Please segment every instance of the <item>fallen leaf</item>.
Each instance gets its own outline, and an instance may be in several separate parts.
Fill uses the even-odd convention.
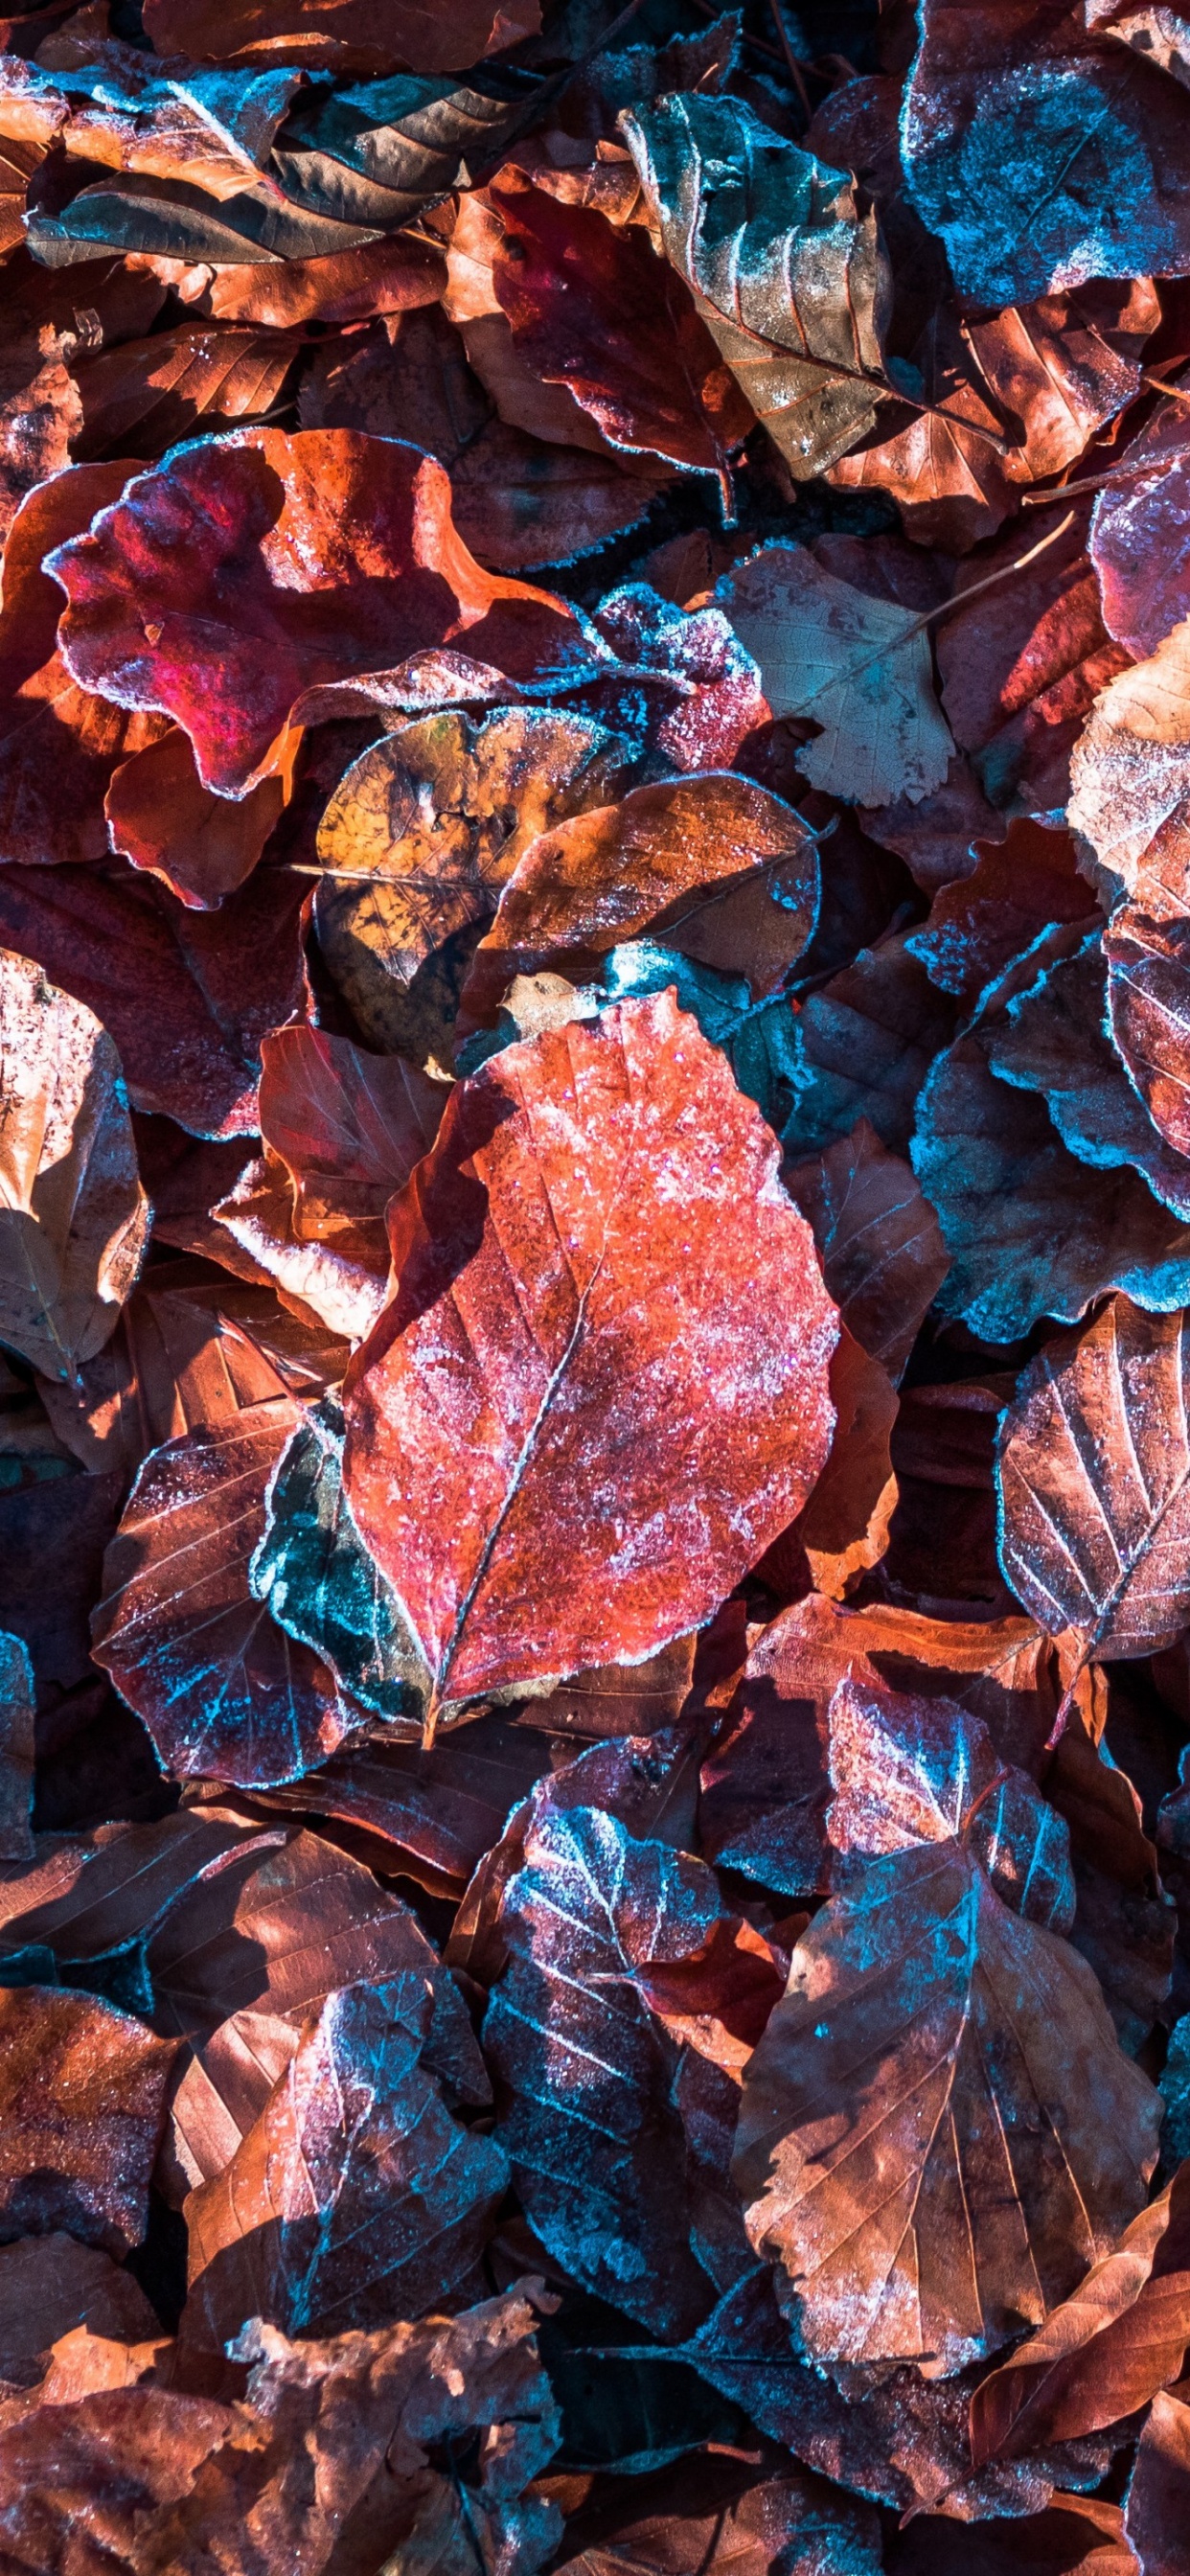
[[[480,941],[461,1005],[466,1018],[487,1025],[512,978],[558,967],[583,981],[612,947],[648,933],[683,954],[729,973],[745,973],[757,996],[778,988],[810,937],[817,912],[819,881],[817,849],[799,814],[765,790],[724,772],[632,788],[624,799],[563,820],[527,843],[501,886],[495,920]]]
[[[433,1143],[444,1104],[444,1092],[401,1056],[377,1056],[306,1021],[277,1030],[263,1040],[260,1092],[261,1135],[267,1149],[285,1164],[293,1184],[295,1228],[304,1240],[339,1242],[361,1259],[365,1243],[375,1253],[370,1266],[388,1271],[388,1245],[383,1223],[386,1205]]]
[[[1001,1556],[1012,1589],[1049,1633],[1075,1629],[1085,1650],[1120,1657],[1143,1655],[1174,1640],[1182,1623],[1184,1543],[1180,1526],[1190,1469],[1181,1423],[1182,1313],[1150,1316],[1122,1296],[1113,1298],[1084,1332],[1056,1337],[1030,1365],[1002,1427],[998,1471],[1002,1513]]]
[[[970,873],[937,890],[926,922],[907,937],[906,950],[924,964],[932,982],[972,1007],[985,987],[1051,925],[1087,919],[1090,891],[1075,865],[1075,849],[1070,835],[1027,820],[1015,820],[1000,844],[975,843],[976,863]]]
[[[529,2222],[552,2254],[584,2285],[672,2339],[692,2330],[712,2304],[713,2216],[704,2206],[714,2180],[700,2169],[698,2128],[684,2132],[672,2014],[679,2042],[689,2016],[699,2016],[703,2049],[742,2061],[780,1991],[780,1975],[767,1944],[724,1908],[710,1870],[658,1841],[637,1841],[608,1814],[581,1805],[557,1816],[546,1812],[525,1834],[522,1865],[502,1889],[497,1932],[509,1962],[494,1989],[482,2031],[502,2113],[498,2130]],[[732,2107],[736,2083],[720,2074]]]
[[[216,1424],[205,1424],[151,1454],[140,1473],[104,1566],[105,1596],[94,1615],[93,1653],[149,1728],[161,1762],[179,1776],[205,1772],[244,1784],[292,1778],[326,1757],[359,1720],[341,1700],[331,1673],[309,1649],[292,1643],[249,1589],[249,1563],[263,1528],[266,1484],[296,1423],[297,1409],[289,1398],[277,1398]]]
[[[1180,106],[1176,90],[1152,67],[1086,35],[1080,10],[1022,30],[991,0],[965,15],[962,35],[944,0],[928,0],[904,110],[903,145],[908,192],[927,226],[942,236],[960,293],[992,308],[1095,280],[1179,267],[1190,209],[1179,158]],[[1102,156],[1109,144],[1114,185]]]
[[[213,2426],[194,2485],[175,2479],[179,2500],[137,2531],[136,2576],[198,2576],[213,2544],[230,2557],[250,2548],[260,2564],[296,2576],[320,2576],[335,2563],[377,2566],[395,2550],[408,2566],[462,2576],[479,2561],[518,2576],[534,2576],[556,2549],[562,2517],[533,2484],[559,2444],[559,2416],[535,2343],[537,2316],[528,2298],[514,2291],[456,2316],[290,2343],[275,2327],[255,2324],[238,2341],[249,2368],[247,2408],[218,2411],[229,2419],[223,2441]],[[548,2295],[532,2280],[521,2285],[544,2306]]]
[[[774,716],[808,718],[819,731],[796,751],[797,765],[808,782],[856,804],[875,807],[904,795],[917,802],[943,783],[952,748],[950,731],[934,696],[930,649],[922,618],[894,602],[854,588],[818,563],[811,549],[774,543],[720,583],[718,595],[735,631],[758,664],[766,697]]]
[[[426,0],[382,0],[379,18],[365,0],[299,0],[201,0],[146,0],[146,32],[158,54],[186,53],[222,63],[254,64],[293,59],[307,71],[323,68],[381,76],[397,71],[430,72],[459,69],[506,43],[538,32],[539,15],[533,0],[515,0],[503,13],[493,0],[452,0],[445,12],[426,5]]]
[[[995,2452],[1008,2452],[1098,2429],[1133,2413],[1179,2374],[1190,2335],[1190,2239],[1186,2211],[1188,2174],[1183,2167],[1170,2185],[1126,2228],[1116,2247],[1093,2267],[1073,2294],[1009,2360],[980,2384],[971,2402],[972,2451],[977,2464]]]
[[[797,1944],[787,1996],[776,2008],[746,2074],[734,2167],[753,2246],[779,2261],[778,2285],[806,2351],[820,2361],[911,2360],[945,2377],[1044,2317],[1139,2207],[1156,2152],[1155,2097],[1145,2077],[1120,2053],[1094,1977],[1063,1941],[1006,1910],[965,1843],[955,1840],[897,1852],[869,1866],[855,1894],[832,1898]]]
[[[933,1213],[908,1165],[884,1147],[867,1118],[860,1118],[849,1136],[840,1136],[812,1161],[786,1165],[782,1174],[789,1194],[813,1228],[825,1283],[849,1332],[884,1366],[895,1383],[902,1374],[919,1327],[947,1272],[949,1258]]]
[[[148,2185],[164,2121],[166,2089],[176,2051],[130,2016],[88,1996],[31,1985],[0,1991],[0,2026],[3,2030],[4,2145],[0,2157],[0,2230],[6,2238],[64,2230],[118,2257],[143,2239],[148,2219]]]
[[[104,802],[110,846],[139,868],[156,873],[185,906],[202,909],[214,907],[246,881],[260,858],[285,802],[285,782],[279,777],[264,778],[240,803],[216,796],[199,780],[187,735],[179,728],[172,728],[156,741],[113,772]]]
[[[157,720],[128,714],[76,686],[63,664],[55,642],[61,603],[57,587],[40,568],[47,549],[87,528],[96,510],[116,500],[133,467],[123,463],[73,467],[54,476],[24,499],[8,532],[3,554],[3,604],[0,619],[0,856],[33,865],[99,859],[107,848],[101,797],[116,762],[152,739]]]
[[[408,1003],[405,994],[447,942],[493,919],[502,887],[535,836],[572,813],[605,805],[623,761],[623,747],[600,725],[546,712],[510,707],[476,724],[463,714],[445,713],[399,729],[351,765],[326,807],[318,834],[318,856],[325,873],[315,889],[315,920],[327,964],[370,1041],[385,1048],[406,1043],[419,1026],[416,990]]]
[[[508,2185],[505,2158],[493,2139],[470,2135],[450,2117],[434,2081],[419,2063],[429,2026],[430,1992],[413,1974],[388,1984],[349,1987],[329,1995],[224,2174],[192,2195],[185,2206],[190,2239],[190,2291],[182,2329],[183,2347],[220,2349],[249,2318],[260,2317],[291,2335],[372,2328],[427,2311],[471,2285],[494,2210]]]
[[[794,1099],[782,1136],[789,1157],[826,1148],[849,1137],[862,1116],[884,1146],[900,1154],[909,1146],[914,1118],[932,1062],[954,1033],[954,1003],[941,997],[901,933],[892,935],[859,955],[800,1004],[790,1030],[790,1081]]]
[[[1182,1219],[1190,1215],[1190,1163],[1169,1147],[1129,1080],[1110,1033],[1106,961],[1097,917],[1080,944],[1047,942],[1048,963],[1039,962],[1037,978],[1008,1003],[1005,1021],[990,1041],[989,1062],[994,1075],[1013,1086],[1043,1094],[1055,1128],[1078,1158],[1102,1169],[1128,1164],[1141,1173],[1156,1197]]]
[[[1154,2399],[1141,2438],[1125,2502],[1124,2521],[1126,2536],[1136,2551],[1145,2576],[1178,2576],[1179,2536],[1184,2531],[1186,2506],[1190,2498],[1190,2407],[1183,2393],[1187,2384],[1183,2381],[1179,2389],[1160,2392]]]
[[[285,1018],[297,995],[302,883],[277,869],[260,870],[213,914],[192,911],[155,879],[113,869],[0,867],[0,938],[41,966],[48,978],[101,1018],[115,1040],[133,1107],[174,1118],[193,1135],[222,1138],[250,1134],[256,1130],[261,1038]]]
[[[964,2524],[961,2545],[964,2569],[977,2576],[1067,2576],[1086,2569],[1088,2576],[1136,2576],[1139,2564],[1125,2534],[1123,2514],[1119,2505],[1068,2493],[1055,2493],[1051,2504],[1027,2518]],[[916,2519],[898,2542],[890,2564],[893,2576],[950,2576],[956,2547],[954,2524],[948,2517]]]
[[[884,390],[881,338],[889,301],[889,273],[874,216],[859,214],[851,181],[776,133],[740,101],[686,93],[662,98],[641,113],[626,112],[621,124],[669,261],[694,293],[695,305],[739,384],[797,480],[819,474],[870,428]]]
[[[149,1209],[141,1186],[118,1056],[109,1036],[87,1009],[47,982],[37,965],[7,950],[0,950],[0,1193],[0,1329],[8,1342],[52,1378],[74,1382],[79,1366],[107,1341],[140,1270],[148,1238]]]
[[[729,460],[752,428],[752,407],[721,360],[716,342],[681,279],[652,247],[642,227],[611,224],[594,208],[567,204],[538,188],[515,165],[504,168],[489,194],[502,228],[493,263],[493,289],[511,327],[514,346],[543,381],[564,383],[612,445],[716,476],[730,494]]]
[[[928,1842],[961,1841],[977,1858],[999,1896],[1025,1919],[1067,1933],[1075,1915],[1068,1832],[1024,1772],[1000,1759],[985,1723],[947,1700],[895,1692],[849,1673],[835,1688],[827,1713],[830,1776],[835,1792],[825,1818],[827,1836],[838,1854],[877,1856]]]
[[[897,1416],[897,1396],[885,1368],[862,1347],[843,1322],[830,1364],[829,1383],[836,1419],[830,1451],[807,1506],[761,1562],[760,1574],[779,1591],[775,1563],[790,1546],[803,1551],[817,1591],[841,1600],[856,1577],[879,1562],[887,1549],[889,1522],[898,1497],[889,1439]]]
[[[144,476],[83,536],[56,550],[49,565],[70,602],[61,626],[61,651],[73,678],[120,703],[164,711],[189,733],[201,782],[221,794],[239,798],[281,763],[288,723],[301,723],[303,695],[360,672],[392,672],[422,651],[466,638],[468,655],[528,680],[576,663],[582,653],[574,614],[547,594],[480,572],[452,530],[448,479],[436,462],[398,441],[376,442],[357,432],[254,429],[184,446]]]
[[[780,1196],[774,1146],[722,1062],[668,998],[615,1010],[505,1051],[453,1095],[432,1153],[391,1216],[400,1291],[355,1363],[349,1388],[345,1488],[364,1537],[400,1595],[434,1679],[434,1703],[468,1698],[491,1686],[652,1652],[707,1615],[795,1512],[821,1464],[830,1438],[825,1376],[834,1318],[810,1251],[808,1229]],[[696,1192],[711,1266],[683,1230],[684,1297],[659,1348],[653,1299],[668,1276],[667,1211],[688,1225],[680,1193]],[[546,1531],[570,1566],[566,1595],[541,1598],[529,1576]],[[471,1335],[497,1313],[519,1356],[502,1355],[494,1382]],[[543,1202],[562,1251],[547,1286],[535,1264]],[[702,1136],[713,1155],[687,1170],[690,1100],[704,1102]],[[408,1510],[414,1441],[419,1489],[432,1471],[437,1498],[432,1518]],[[719,1390],[705,1373],[723,1334],[731,1335],[732,1375]],[[442,1335],[456,1354],[449,1413],[442,1412]],[[625,1548],[624,1505],[632,1494],[629,1530],[651,1523],[644,1556]],[[508,1267],[518,1239],[535,1246],[533,1270]],[[736,1266],[726,1262],[721,1216],[729,1206]],[[618,1452],[618,1486],[604,1482],[609,1438]],[[468,1516],[448,1499],[465,1468]],[[631,1406],[631,1432],[615,1430],[619,1406]],[[554,1135],[565,1140],[565,1171],[555,1165]]]
[[[878,2521],[871,2505],[846,2496],[810,2471],[777,2464],[764,2468],[703,2453],[644,2478],[618,2482],[602,2497],[598,2491],[567,2525],[562,2563],[567,2576],[616,2576],[627,2567],[648,2569],[658,2576],[719,2576],[729,2566],[741,2576],[762,2576],[778,2552],[790,2576],[809,2576],[828,2559],[846,2576],[874,2576],[881,2565]]]

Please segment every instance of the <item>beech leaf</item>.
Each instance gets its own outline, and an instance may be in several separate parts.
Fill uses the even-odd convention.
[[[831,1899],[796,1946],[788,1994],[773,2014],[746,2074],[734,2168],[753,2245],[781,2265],[777,2282],[806,2352],[820,2361],[914,2360],[933,2374],[950,2375],[1044,2317],[1139,2207],[1156,2152],[1157,2096],[1118,2046],[1094,1977],[1061,1939],[1007,1911],[964,1842],[953,1840],[904,1850],[872,1864],[855,1894]]]
[[[884,388],[881,337],[891,298],[887,265],[874,215],[859,216],[851,181],[764,124],[745,103],[689,92],[664,98],[620,121],[669,259],[694,293],[697,308],[741,387],[798,480],[820,473],[870,429]]]
[[[954,745],[934,693],[929,642],[920,617],[894,602],[859,591],[819,564],[809,548],[772,544],[719,586],[719,597],[736,633],[758,664],[766,697],[774,716],[808,718],[819,731],[796,751],[797,765],[808,782],[855,804],[880,807],[904,795],[916,803],[942,784]]]
[[[0,952],[0,1333],[48,1376],[73,1383],[80,1366],[106,1343],[137,1278],[147,1243],[149,1211],[140,1180],[119,1059],[111,1039],[89,1010],[47,982],[37,965],[5,949]]]
[[[1188,1574],[1185,1522],[1190,1488],[1190,1447],[1185,1430],[1183,1314],[1150,1315],[1117,1295],[1083,1332],[1055,1337],[1030,1365],[1002,1425],[998,1464],[1002,1565],[1015,1593],[1049,1634],[1075,1629],[1085,1652],[1118,1657],[1140,1656],[1173,1641],[1185,1623]]]
[[[437,1143],[392,1217],[401,1287],[354,1364],[347,1406],[346,1490],[360,1528],[404,1604],[442,1704],[545,1671],[562,1675],[613,1658],[638,1661],[705,1617],[801,1504],[830,1444],[826,1371],[835,1325],[803,1222],[779,1191],[775,1145],[695,1026],[663,995],[504,1051],[452,1096]],[[570,1567],[566,1595],[537,1589],[541,1529]],[[683,1251],[678,1306],[668,1235],[676,1221]],[[503,1348],[474,1341],[485,1308],[485,1338],[499,1315]],[[542,1223],[553,1230],[558,1254],[541,1271]],[[421,1497],[432,1472],[438,1502],[427,1521]],[[454,1352],[449,1395],[438,1353]],[[730,1367],[716,1379],[716,1353],[730,1348]],[[619,1483],[604,1482],[613,1449]]]

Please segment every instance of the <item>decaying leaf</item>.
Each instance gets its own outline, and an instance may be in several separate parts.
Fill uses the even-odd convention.
[[[778,1190],[775,1146],[696,1027],[664,996],[508,1049],[453,1095],[435,1147],[391,1217],[401,1285],[355,1364],[349,1394],[345,1486],[359,1526],[404,1603],[443,1705],[491,1686],[649,1654],[704,1616],[797,1509],[826,1453],[830,1419],[825,1379],[834,1321],[801,1220]],[[545,1522],[569,1566],[566,1595],[537,1591],[533,1575]],[[634,1523],[651,1527],[647,1549],[635,1549],[621,1517],[631,1442]],[[676,1221],[684,1253],[681,1305],[658,1307],[673,1294],[667,1227]],[[429,1521],[413,1505],[412,1472],[422,1490],[433,1458],[436,1504]],[[545,1276],[539,1269],[542,1224],[551,1224],[558,1248]],[[715,1210],[732,1209],[733,1264]],[[726,1374],[712,1377],[716,1352],[731,1349]],[[697,1095],[705,1122],[696,1136],[690,1108]],[[443,1336],[452,1354],[451,1379],[442,1376]],[[691,1233],[687,1199],[699,1209],[699,1233]],[[614,1448],[618,1483],[605,1481]]]
[[[809,783],[861,806],[882,806],[904,795],[917,802],[942,784],[953,747],[950,732],[934,694],[929,643],[922,618],[894,602],[857,590],[819,563],[810,548],[773,544],[721,584],[718,594],[739,638],[758,663],[766,697],[774,715],[809,719],[818,730],[796,753],[798,767]]]
[[[1086,1651],[1128,1658],[1170,1642],[1180,1631],[1187,1559],[1182,1525],[1190,1479],[1182,1385],[1183,1313],[1150,1315],[1117,1295],[1083,1333],[1058,1337],[1031,1363],[1002,1427],[998,1467],[1002,1519],[1001,1554],[1006,1576],[1022,1602],[1051,1634],[1075,1629]]]
[[[0,965],[0,1333],[51,1378],[74,1383],[79,1367],[107,1341],[137,1278],[147,1242],[148,1206],[140,1182],[119,1059],[110,1038],[88,1009],[48,983],[37,965],[5,949]]]
[[[670,261],[692,290],[700,314],[749,401],[799,480],[821,472],[871,427],[884,386],[880,337],[889,301],[888,271],[875,218],[858,214],[853,187],[842,171],[825,168],[738,103],[689,93],[667,97],[623,120],[623,129]]]
[[[1141,2204],[1156,2148],[1153,2089],[1119,2050],[1094,1977],[1058,1937],[1008,1912],[962,1839],[905,1849],[871,1865],[856,1894],[832,1898],[796,1946],[787,1997],[775,2010],[746,2075],[734,2167],[753,2244],[779,2264],[778,2282],[806,2351],[822,2361],[911,2360],[945,2377],[1045,2316]]]
[[[30,1985],[0,1991],[0,2025],[3,2031],[3,2146],[0,2152],[0,2233],[5,2239],[64,2230],[117,2256],[141,2240],[148,2220],[148,2185],[164,2121],[166,2088],[176,2052],[132,2017],[90,1996]]]

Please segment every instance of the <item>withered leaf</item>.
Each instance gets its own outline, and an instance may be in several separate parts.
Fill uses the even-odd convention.
[[[605,804],[623,759],[623,748],[601,725],[547,712],[510,707],[475,724],[463,714],[441,714],[404,727],[368,751],[347,772],[327,805],[318,834],[318,855],[325,872],[315,891],[315,921],[329,968],[371,1042],[384,1047],[407,1046],[428,1014],[417,1011],[419,969],[431,974],[435,954],[494,915],[502,886],[533,839],[569,814]]]
[[[524,1835],[522,1866],[502,1889],[496,1932],[509,1961],[493,1992],[483,2028],[484,2048],[495,2075],[500,2126],[519,2196],[537,2235],[574,2278],[670,2338],[691,2331],[711,2306],[719,2259],[741,2267],[738,2214],[718,2255],[714,2188],[700,2165],[698,2120],[683,2128],[678,2039],[691,2036],[695,2065],[707,2059],[734,2112],[735,2085],[713,2059],[741,2065],[780,1991],[780,1972],[766,1943],[725,1908],[710,1870],[656,1840],[637,1840],[609,1814],[583,1805],[558,1814],[546,1810]]]
[[[654,250],[641,226],[611,224],[596,208],[561,203],[512,166],[502,171],[489,196],[503,228],[493,261],[493,288],[511,327],[515,347],[544,381],[565,384],[613,446],[718,476],[729,493],[729,459],[752,427],[752,406],[720,359],[716,341],[681,278]]]
[[[775,543],[724,579],[717,593],[736,633],[758,665],[772,715],[810,719],[818,731],[796,749],[797,766],[809,783],[858,805],[876,808],[903,796],[918,802],[943,782],[954,745],[934,691],[929,640],[922,617],[892,600],[853,587],[818,561],[812,549]]]
[[[300,1416],[271,1474],[265,1498],[265,1524],[248,1569],[251,1588],[285,1632],[316,1652],[352,1699],[387,1722],[419,1722],[428,1677],[398,1598],[363,1544],[342,1486],[344,1421],[340,1404],[329,1397]]]
[[[778,1190],[775,1144],[693,1023],[665,995],[505,1050],[453,1094],[436,1144],[391,1215],[399,1289],[352,1368],[344,1482],[360,1529],[403,1601],[442,1705],[489,1687],[646,1655],[707,1617],[803,1501],[829,1445],[828,1358],[836,1327],[802,1220]],[[541,1584],[544,1528],[569,1565],[565,1596]],[[729,1374],[711,1375],[725,1335],[732,1346]],[[453,1357],[449,1388],[439,1365],[444,1335]],[[542,1269],[544,1224],[558,1247]],[[649,1525],[644,1552],[629,1533]]]
[[[814,1162],[786,1164],[783,1175],[786,1188],[813,1227],[825,1282],[848,1328],[895,1381],[904,1369],[918,1328],[945,1276],[950,1261],[934,1213],[906,1162],[885,1149],[868,1119],[860,1118],[849,1136],[837,1137]]]
[[[1126,2537],[1134,2546],[1146,2576],[1178,2576],[1177,2562],[1190,2494],[1190,2407],[1185,2379],[1176,2389],[1157,2393],[1141,2436],[1126,2500],[1124,2518]]]
[[[93,1653],[149,1728],[162,1765],[180,1776],[202,1772],[245,1784],[292,1778],[327,1756],[362,1717],[343,1701],[330,1671],[309,1648],[291,1641],[249,1589],[249,1564],[264,1525],[264,1489],[296,1423],[297,1407],[286,1396],[250,1407],[229,1420],[204,1425],[152,1453],[140,1473],[104,1566],[105,1596],[94,1615]]]
[[[1182,1377],[1184,1314],[1149,1314],[1117,1295],[1083,1332],[1058,1336],[1031,1362],[1001,1428],[997,1474],[1001,1501],[1001,1561],[1013,1591],[1049,1633],[1076,1630],[1085,1653],[1138,1657],[1174,1640],[1184,1624],[1187,1559],[1184,1527],[1190,1476]]]
[[[301,722],[303,696],[358,674],[396,671],[428,649],[464,643],[469,666],[499,664],[513,679],[550,678],[588,658],[573,613],[549,594],[481,572],[452,530],[448,479],[437,462],[398,441],[375,441],[358,432],[250,429],[183,446],[144,476],[83,536],[55,550],[50,567],[69,598],[60,648],[78,683],[127,705],[166,711],[190,735],[200,780],[218,793],[239,797],[280,763],[289,721]],[[411,671],[406,700],[416,708],[420,682]],[[323,597],[326,605],[312,617],[306,603]]]
[[[872,1863],[855,1893],[831,1899],[796,1946],[787,1996],[777,2007],[746,2073],[734,2168],[753,2245],[779,2263],[778,2286],[806,2352],[821,2361],[911,2360],[945,2377],[1045,2316],[1139,2207],[1156,2152],[1155,2095],[1146,2078],[1119,2050],[1095,1978],[1063,1940],[1007,1911],[964,1841],[906,1849]]]
[[[190,2238],[190,2294],[182,2331],[184,2344],[222,2346],[248,2318],[258,2316],[290,2333],[314,2334],[373,2327],[425,2312],[472,2280],[492,2214],[508,2183],[505,2156],[490,2138],[469,2135],[453,2120],[420,2060],[430,2023],[430,1988],[411,1973],[393,1983],[350,1987],[330,1994],[225,2173],[190,2197],[186,2209]]]
[[[217,796],[199,781],[188,737],[175,726],[115,770],[103,804],[111,847],[137,867],[157,873],[186,906],[212,908],[243,884],[259,860],[285,803],[285,785],[280,777],[266,777],[239,803]]]
[[[694,293],[696,306],[730,368],[797,479],[819,474],[871,427],[884,389],[881,336],[889,305],[889,274],[874,215],[860,216],[850,181],[764,124],[745,103],[689,92],[660,99],[640,113],[625,112],[621,126],[650,203],[667,256]]]
[[[1058,1932],[1069,1932],[1076,1908],[1067,1829],[1024,1772],[999,1758],[985,1723],[945,1699],[905,1694],[847,1675],[833,1693],[827,1714],[830,1774],[835,1793],[825,1817],[826,1832],[837,1853],[875,1855],[957,1838],[977,1857],[1000,1897],[1024,1918]]]
[[[48,1376],[72,1384],[79,1368],[108,1340],[137,1278],[148,1240],[149,1210],[139,1177],[119,1058],[110,1037],[89,1010],[47,981],[37,964],[0,948],[0,1334]]]
[[[818,906],[819,876],[816,846],[799,814],[764,789],[728,773],[709,773],[633,789],[618,804],[601,806],[547,828],[523,849],[501,887],[495,920],[479,945],[461,1003],[464,1016],[489,1019],[512,978],[557,966],[582,980],[611,948],[648,933],[663,945],[727,973],[746,974],[755,995],[778,987],[812,935]]]
[[[0,2233],[5,2239],[64,2230],[117,2256],[142,2239],[148,2216],[148,2185],[164,2121],[166,2090],[176,2051],[137,2020],[90,1996],[30,1985],[1,1991],[3,2143],[0,2149]]]
[[[974,2392],[971,2411],[972,2451],[976,2461],[1101,2428],[1135,2412],[1179,2374],[1190,2335],[1190,2226],[1187,2213],[1189,2174],[1184,2165],[1164,2192],[1127,2227],[1115,2248],[1094,2265],[1070,2298]]]

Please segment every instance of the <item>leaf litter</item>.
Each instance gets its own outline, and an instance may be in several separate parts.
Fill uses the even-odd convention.
[[[1190,2452],[1190,35],[1177,7],[822,0],[15,0],[0,38],[0,2566],[9,2576],[880,2576],[1189,2576]]]

